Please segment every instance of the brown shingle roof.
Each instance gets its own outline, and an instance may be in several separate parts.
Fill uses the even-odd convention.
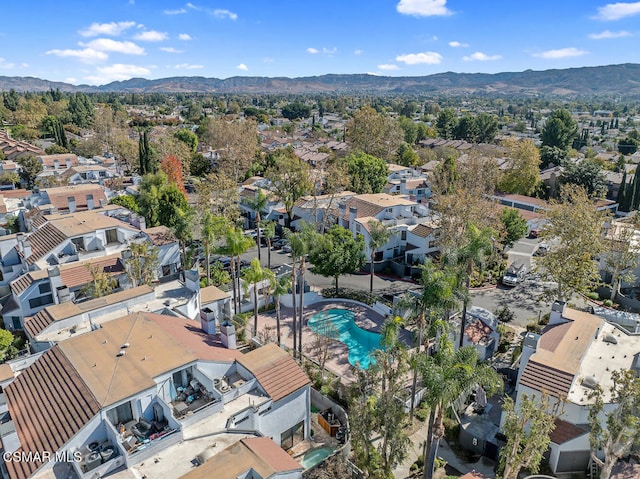
[[[107,200],[102,186],[93,184],[81,184],[79,185],[52,188],[48,188],[46,192],[49,198],[50,202],[60,210],[68,210],[68,197],[74,196],[76,203],[77,210],[88,209],[86,195],[93,194],[94,204],[96,208],[100,206],[100,200]]]
[[[310,380],[289,354],[274,344],[268,344],[243,355],[238,361],[252,373],[256,378],[265,391],[272,399],[275,402],[309,384]]]
[[[89,421],[99,411],[100,407],[94,396],[71,363],[58,346],[54,346],[13,381],[5,390],[9,411],[14,422],[22,450],[28,452],[57,451]],[[35,461],[27,462],[9,461],[5,463],[13,479],[26,478],[43,464]]]
[[[32,247],[32,254],[25,260],[30,264],[34,264],[46,254],[67,239],[67,235],[61,231],[51,223],[48,223],[27,237]]]
[[[411,230],[409,231],[413,234],[423,238],[426,238],[434,232],[435,228],[432,226],[425,224],[419,224]]]
[[[223,291],[214,285],[212,285],[200,289],[201,303],[203,305],[226,298],[230,298],[230,294]]]
[[[155,246],[161,246],[173,243],[177,241],[177,240],[173,232],[166,226],[161,225],[159,226],[145,229],[145,232],[150,238],[152,242]]]
[[[530,359],[527,363],[519,383],[539,391],[545,391],[550,395],[559,398],[566,397],[570,390],[574,378],[573,374],[538,363]]]
[[[589,428],[585,426],[576,425],[565,421],[556,417],[555,422],[555,429],[550,433],[551,442],[559,445],[586,434],[589,433]]]

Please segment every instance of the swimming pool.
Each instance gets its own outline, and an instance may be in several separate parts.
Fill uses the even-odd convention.
[[[380,334],[364,330],[358,327],[354,321],[354,312],[343,309],[331,309],[329,310],[316,313],[309,319],[308,325],[313,332],[327,336],[335,336],[335,339],[345,344],[349,350],[348,357],[349,363],[362,369],[367,369],[372,362],[375,363],[372,353],[376,350],[381,348],[380,344],[381,336]]]
[[[304,468],[308,469],[316,465],[333,453],[334,449],[330,447],[321,447],[310,451],[304,454],[301,460],[299,461]]]

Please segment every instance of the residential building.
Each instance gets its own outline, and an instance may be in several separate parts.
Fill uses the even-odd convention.
[[[2,151],[6,160],[13,162],[16,160],[26,156],[36,156],[45,154],[44,150],[26,142],[12,139],[5,130],[0,130],[0,151]]]
[[[549,454],[549,466],[553,473],[583,473],[587,468],[590,457],[589,430],[589,411],[593,400],[589,394],[599,385],[604,391],[605,412],[615,408],[610,392],[613,383],[611,372],[617,370],[640,370],[639,356],[640,346],[640,336],[629,334],[626,330],[595,315],[569,308],[564,303],[556,301],[552,306],[549,323],[540,335],[529,332],[525,338],[518,372],[516,408],[520,407],[523,395],[540,398],[543,392],[549,395],[552,403],[564,400],[560,415],[556,422],[556,427],[552,433]]]
[[[310,381],[291,357],[273,344],[243,354],[224,346],[235,333],[231,323],[224,323],[220,335],[207,334],[191,319],[139,312],[103,323],[101,328],[63,341],[44,353],[4,388],[10,420],[2,438],[4,452],[22,454],[51,451],[52,457],[40,456],[29,462],[12,461],[5,455],[4,465],[11,479],[39,477],[43,474],[68,475],[84,478],[101,477],[127,468],[136,477],[180,478],[192,472],[194,460],[206,448],[208,458],[222,451],[221,462],[232,451],[216,444],[234,444],[248,436],[264,436],[258,441],[243,442],[240,448],[248,447],[259,458],[271,457],[254,472],[270,477],[277,472],[300,473],[292,462],[284,463],[274,447],[289,448],[310,436]],[[208,465],[204,457],[204,472],[216,461]],[[159,468],[153,476],[149,470]]]
[[[356,195],[354,192],[348,191],[332,194],[313,196],[304,196],[298,199],[294,205],[293,210],[293,218],[291,226],[297,229],[299,224],[303,221],[310,224],[320,224],[325,223],[327,228],[338,222],[340,214],[340,207],[344,208],[346,201]]]

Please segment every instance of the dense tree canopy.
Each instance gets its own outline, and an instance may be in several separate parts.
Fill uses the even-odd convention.
[[[359,194],[374,193],[380,193],[386,183],[389,172],[387,164],[383,159],[364,153],[353,153],[344,158],[348,168],[348,173],[351,179],[351,183],[350,190]]]
[[[327,277],[333,277],[335,280],[335,286],[337,291],[339,276],[356,272],[365,264],[366,259],[364,253],[365,245],[363,237],[359,234],[355,239],[350,231],[338,225],[334,225],[323,235],[317,235],[314,242],[311,246],[309,256],[309,260],[314,265],[311,272]]]
[[[389,159],[397,149],[404,139],[404,132],[397,122],[388,117],[381,114],[371,107],[364,107],[355,112],[352,118],[347,124],[347,139],[353,149],[358,150],[370,155],[385,159]]]
[[[578,127],[576,122],[572,117],[570,112],[564,109],[560,109],[553,112],[547,119],[541,134],[542,146],[557,147],[566,151],[571,146],[574,139],[578,133]]]

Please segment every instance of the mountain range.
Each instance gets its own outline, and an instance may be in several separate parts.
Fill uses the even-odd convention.
[[[66,92],[174,93],[182,92],[207,93],[328,94],[364,93],[377,94],[486,94],[576,96],[616,95],[623,96],[640,94],[640,64],[620,64],[616,65],[535,71],[509,72],[491,74],[447,72],[425,76],[413,76],[395,77],[366,74],[329,74],[318,76],[292,78],[282,77],[233,77],[222,79],[193,76],[174,77],[150,80],[141,78],[112,82],[101,86],[81,85],[50,81],[32,77],[14,77],[0,76],[0,91],[16,90],[20,92],[56,89]]]

